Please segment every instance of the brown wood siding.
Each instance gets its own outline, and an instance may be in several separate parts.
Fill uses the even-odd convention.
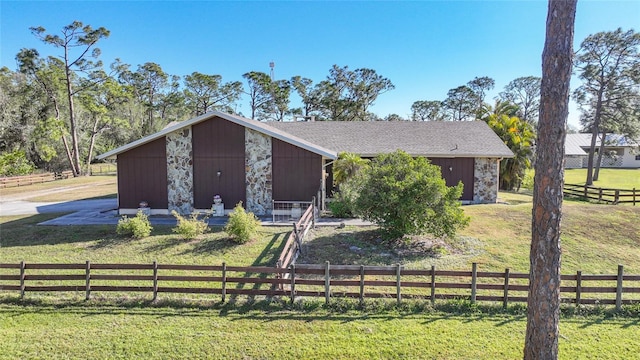
[[[227,209],[233,208],[239,201],[246,202],[245,168],[245,127],[216,117],[193,126],[192,138],[194,165],[194,205],[196,209],[206,209],[211,208],[214,195],[220,194]],[[219,170],[221,175],[216,175]]]
[[[273,200],[282,201],[311,201],[312,197],[316,196],[321,184],[322,172],[322,158],[321,156],[277,139],[272,139],[272,161],[273,183]]]
[[[118,192],[118,208],[138,208],[140,201],[146,201],[152,209],[168,209],[167,180],[166,141],[164,137],[132,149],[117,156]]]
[[[446,182],[446,186],[456,186],[460,180],[464,185],[463,193],[461,199],[462,200],[473,200],[474,186],[474,158],[430,158],[431,163],[441,167],[442,175]]]

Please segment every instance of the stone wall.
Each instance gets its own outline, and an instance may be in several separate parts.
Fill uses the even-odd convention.
[[[272,203],[272,146],[271,137],[265,135],[256,131],[246,128],[245,133],[245,163],[246,169],[245,173],[246,191],[246,201],[245,208],[249,211],[257,215],[267,215],[271,213]]]
[[[181,214],[190,214],[193,210],[193,172],[192,149],[192,134],[191,127],[189,127],[167,134],[166,139],[167,169],[168,212],[175,210]]]
[[[497,201],[499,181],[499,159],[495,158],[475,158],[474,165],[474,191],[473,202],[481,204],[496,203]]]

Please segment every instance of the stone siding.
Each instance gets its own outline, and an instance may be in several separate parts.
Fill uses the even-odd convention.
[[[246,169],[245,173],[246,191],[246,201],[245,208],[249,211],[257,215],[267,215],[271,213],[272,203],[272,142],[270,137],[256,131],[246,128],[245,133],[245,163]]]
[[[497,203],[499,180],[499,160],[496,158],[475,158],[474,165],[474,191],[473,202],[480,204]]]
[[[167,169],[168,212],[175,210],[182,215],[189,214],[193,211],[193,176],[192,143],[192,134],[191,127],[190,127],[167,134],[166,139]]]

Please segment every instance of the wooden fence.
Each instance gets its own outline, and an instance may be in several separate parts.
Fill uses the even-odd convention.
[[[293,230],[290,234],[285,243],[283,250],[276,263],[276,268],[286,268],[295,263],[297,257],[300,253],[303,240],[310,229],[315,227],[315,197],[309,206],[305,211],[297,222],[293,224]]]
[[[640,189],[635,189],[630,190],[607,188],[602,188],[584,185],[572,184],[564,184],[563,193],[568,196],[574,196],[586,200],[594,200],[611,204],[632,203],[635,207],[636,203],[640,203]]]
[[[406,299],[424,299],[433,302],[437,299],[463,299],[474,303],[478,301],[499,302],[505,307],[512,302],[527,302],[528,273],[512,273],[508,268],[503,272],[480,272],[476,263],[472,265],[471,271],[451,271],[431,269],[407,269],[399,265],[391,266],[335,265],[292,265],[288,268],[264,267],[245,267],[205,265],[145,264],[94,264],[88,261],[83,264],[46,264],[38,263],[0,264],[0,291],[18,291],[23,298],[27,292],[70,292],[83,295],[87,300],[95,293],[108,292],[123,293],[140,292],[150,294],[155,301],[160,293],[189,294],[219,294],[223,303],[228,295],[263,296],[283,296],[295,301],[296,297],[324,297],[327,303],[334,297],[350,297],[363,301],[367,298],[389,298],[400,302]],[[562,275],[561,293],[563,302],[577,304],[612,304],[619,310],[623,304],[640,303],[640,275],[625,275],[621,264],[616,275],[584,275],[579,270],[576,274]]]
[[[48,182],[62,179],[66,179],[73,176],[72,171],[66,171],[59,173],[52,173],[34,174],[25,176],[21,176],[7,177],[0,178],[0,188],[4,188],[17,187],[35,184]]]

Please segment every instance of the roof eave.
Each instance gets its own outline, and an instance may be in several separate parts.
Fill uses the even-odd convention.
[[[293,145],[331,159],[337,159],[337,152],[316,145],[299,138],[273,128],[263,123],[218,111],[214,111],[209,113],[187,120],[135,141],[102,154],[96,157],[98,160],[102,160],[114,157],[130,149],[140,146],[158,139],[168,134],[181,129],[215,117],[219,117],[237,124],[289,143]]]

